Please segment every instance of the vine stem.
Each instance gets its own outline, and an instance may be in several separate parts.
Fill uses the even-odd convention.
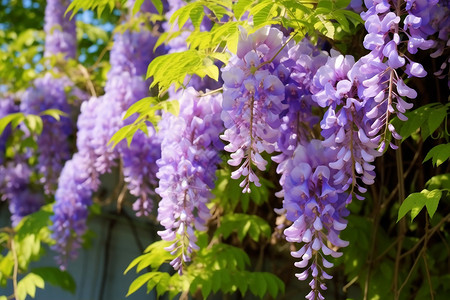
[[[19,299],[18,290],[18,282],[17,284],[18,276],[18,262],[17,251],[14,239],[14,237],[11,233],[11,250],[13,257],[14,262],[13,273],[13,287],[14,297],[15,299]]]
[[[398,240],[396,257],[395,259],[394,280],[393,284],[394,294],[394,299],[397,300],[399,299],[401,288],[405,285],[402,285],[399,289],[398,286],[400,262],[402,258],[401,252],[402,250],[403,242],[406,230],[405,218],[403,218],[399,221],[398,234],[397,240]],[[400,141],[396,140],[396,145],[399,147],[396,151],[396,159],[397,169],[398,185],[399,189],[398,194],[400,205],[404,201],[405,197],[404,176],[402,154]]]
[[[425,269],[426,274],[429,285],[430,291],[430,299],[433,300],[434,300],[433,288],[432,285],[431,278],[427,261],[427,259],[426,250],[425,252],[423,253],[423,257]],[[425,213],[426,223],[425,230],[425,234],[424,247],[425,251],[427,248],[429,237],[429,218],[427,213]]]
[[[287,45],[296,35],[298,33],[296,32],[292,35],[291,35],[283,45],[271,59],[262,63],[256,67],[255,71],[259,69],[265,65],[270,64],[278,55]]]

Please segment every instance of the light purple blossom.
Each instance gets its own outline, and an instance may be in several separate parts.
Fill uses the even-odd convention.
[[[161,158],[157,162],[159,169],[157,176],[159,180],[159,185],[156,191],[161,197],[158,209],[158,220],[166,229],[158,232],[162,239],[173,243],[167,250],[177,257],[170,263],[181,275],[184,264],[190,261],[191,252],[198,249],[196,242],[195,230],[206,231],[206,223],[211,216],[207,204],[212,196],[210,191],[214,186],[216,166],[220,163],[219,151],[223,149],[223,145],[218,137],[224,128],[219,116],[222,98],[220,94],[209,96],[199,97],[194,89],[190,87],[183,91],[179,91],[177,99],[180,105],[180,111],[178,117],[168,113],[164,113],[158,127],[161,138]]]

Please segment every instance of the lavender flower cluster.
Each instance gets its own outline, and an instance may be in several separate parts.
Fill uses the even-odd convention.
[[[70,19],[70,15],[64,15],[70,3],[70,0],[48,0],[46,5],[44,30],[46,34],[45,43],[45,56],[57,55],[58,54],[63,54],[65,58],[75,58],[77,46],[76,29],[75,18]]]
[[[427,38],[436,31],[430,23],[431,13],[438,2],[437,0],[412,1],[401,1],[393,2],[373,0],[375,1],[365,1],[368,10],[360,14],[365,23],[365,27],[368,33],[365,38],[363,44],[365,48],[372,51],[361,59],[367,69],[375,68],[380,71],[370,78],[366,78],[363,84],[366,88],[365,97],[373,97],[378,104],[371,115],[377,114],[381,107],[385,108],[377,117],[377,121],[372,129],[385,130],[380,151],[384,149],[385,131],[389,130],[395,139],[401,139],[400,135],[396,132],[394,126],[388,124],[391,115],[395,114],[402,120],[407,120],[403,113],[413,106],[404,101],[401,97],[416,98],[417,92],[407,86],[399,74],[400,70],[410,77],[424,77],[427,73],[421,64],[410,59],[408,53],[413,54],[417,53],[418,49],[426,50],[432,48],[435,42]],[[400,43],[407,43],[407,52],[399,52]],[[402,27],[400,22],[404,16]],[[392,149],[396,146],[391,144]]]
[[[284,103],[285,87],[278,76],[277,68],[280,63],[280,57],[287,57],[286,40],[281,31],[274,28],[264,27],[248,37],[245,31],[241,32],[238,48],[237,55],[232,57],[228,65],[222,69],[222,77],[224,81],[223,90],[223,110],[221,116],[226,129],[221,138],[229,144],[225,146],[225,150],[232,153],[228,164],[240,167],[232,173],[232,178],[237,179],[244,175],[244,179],[240,185],[244,192],[251,192],[250,183],[253,182],[256,186],[260,186],[259,179],[252,168],[253,165],[263,172],[268,162],[261,155],[264,151],[271,154],[275,149],[275,143],[278,138],[278,130],[281,124],[279,115],[286,108]]]
[[[63,165],[66,160],[70,158],[71,151],[68,138],[73,132],[73,126],[71,120],[66,116],[61,117],[59,121],[50,116],[42,116],[43,126],[43,131],[36,139],[38,147],[38,162],[37,166],[38,172],[42,175],[40,180],[44,187],[45,194],[51,195],[55,192],[57,181]],[[74,85],[67,77],[55,78],[52,74],[48,73],[41,78],[35,79],[33,87],[28,88],[23,95],[20,108],[23,113],[36,115],[47,109],[58,109],[70,116],[71,107],[68,103],[68,98],[66,91]]]
[[[340,232],[346,228],[347,222],[344,218],[349,213],[346,207],[346,194],[341,192],[332,181],[337,172],[328,166],[338,151],[325,147],[321,141],[313,139],[304,145],[298,145],[292,157],[288,162],[284,174],[287,178],[283,183],[284,196],[283,205],[287,219],[294,223],[284,231],[287,241],[304,244],[298,251],[291,252],[292,256],[301,260],[295,263],[296,267],[304,269],[304,271],[295,275],[300,280],[305,280],[311,276],[312,280],[310,282],[311,292],[306,295],[306,299],[324,299],[320,290],[327,290],[324,280],[333,278],[324,270],[333,267],[332,263],[327,260],[326,256],[338,257],[343,254],[334,250],[342,247],[346,247],[349,243],[339,238]]]
[[[277,29],[266,27],[248,36],[245,31],[241,32],[237,53],[222,71],[224,83],[222,118],[226,129],[221,138],[229,143],[224,149],[232,153],[228,164],[239,168],[231,174],[233,178],[246,177],[241,184],[244,192],[249,192],[249,182],[259,183],[251,164],[263,171],[266,164],[260,153],[277,151],[281,153],[271,159],[279,164],[277,170],[281,175],[280,183],[283,188],[277,195],[283,198],[283,207],[277,212],[286,214],[286,218],[294,223],[284,231],[287,241],[304,244],[300,250],[292,252],[292,256],[302,259],[294,265],[305,270],[296,276],[302,281],[312,276],[311,290],[306,299],[324,299],[320,291],[326,289],[324,280],[332,278],[323,270],[332,266],[324,256],[340,256],[338,248],[345,247],[348,243],[339,239],[340,232],[346,228],[347,204],[351,202],[353,197],[362,200],[367,186],[373,184],[375,177],[374,159],[384,152],[388,131],[396,139],[402,139],[389,122],[394,114],[401,120],[406,120],[405,112],[412,107],[404,98],[415,99],[418,93],[407,85],[403,77],[423,77],[427,74],[422,65],[409,57],[420,49],[424,50],[436,47],[438,43],[427,38],[439,30],[430,20],[430,13],[435,9],[436,1],[410,1],[394,3],[374,0],[364,2],[368,9],[361,14],[368,32],[363,44],[371,52],[357,61],[351,56],[345,56],[333,50],[329,56],[316,49],[306,41],[296,45],[290,42]],[[322,139],[318,141],[315,129],[319,129]],[[404,43],[409,54],[405,53],[399,43]],[[325,114],[319,114],[325,108]]]
[[[128,30],[122,33],[115,33],[114,43],[110,56],[110,62],[111,66],[105,88],[105,94],[100,97],[93,97],[88,101],[82,103],[81,110],[77,125],[77,146],[78,152],[66,164],[59,180],[58,189],[55,196],[52,236],[57,242],[53,248],[58,254],[57,260],[61,267],[65,268],[68,260],[76,257],[82,236],[87,230],[86,224],[89,207],[92,203],[92,193],[97,190],[100,183],[99,175],[110,172],[117,163],[119,158],[123,159],[124,179],[132,194],[138,197],[134,207],[138,214],[146,215],[151,211],[152,205],[151,201],[152,190],[156,184],[155,179],[142,177],[148,172],[155,172],[156,160],[160,157],[159,141],[151,136],[139,135],[134,138],[130,148],[124,142],[113,149],[108,143],[114,133],[126,124],[122,119],[129,106],[148,95],[149,83],[143,79],[148,64],[152,58],[152,52],[156,39],[149,30],[141,27],[139,31]],[[153,128],[149,128],[149,132],[154,134]]]
[[[178,99],[180,106],[180,111],[178,117],[168,113],[164,113],[159,124],[162,156],[157,162],[159,169],[157,175],[159,179],[159,185],[156,191],[161,197],[158,210],[158,220],[166,229],[157,233],[165,240],[174,243],[166,249],[177,257],[170,264],[182,274],[184,263],[189,262],[192,251],[198,249],[194,230],[205,230],[210,214],[207,204],[212,196],[210,191],[214,186],[215,172],[220,161],[219,152],[224,148],[218,136],[223,131],[223,125],[219,117],[222,99],[221,95],[199,97],[194,89],[191,87],[178,93]]]

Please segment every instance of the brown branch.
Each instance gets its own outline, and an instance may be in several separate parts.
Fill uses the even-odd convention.
[[[398,286],[400,263],[402,258],[401,253],[406,230],[405,218],[402,218],[399,223],[398,227],[398,231],[397,240],[398,240],[397,247],[397,251],[395,260],[394,277],[393,281],[394,299],[398,300],[399,299],[401,288],[404,286],[402,285],[399,290]],[[403,164],[402,154],[400,142],[396,141],[398,148],[396,151],[396,155],[397,173],[399,190],[398,194],[398,198],[400,205],[404,201],[405,197],[404,177]]]

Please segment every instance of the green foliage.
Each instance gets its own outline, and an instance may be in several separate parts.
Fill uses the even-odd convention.
[[[118,0],[120,1],[112,0],[98,0],[94,1],[88,0],[73,0],[69,6],[67,10],[66,14],[71,11],[72,11],[71,17],[73,17],[78,11],[82,9],[87,10],[96,10],[98,15],[101,16],[106,7],[107,8],[108,8],[110,12],[116,7],[116,3],[120,3],[122,5],[126,4],[126,0]]]
[[[411,223],[415,218],[425,206],[431,219],[433,217],[436,211],[439,203],[443,196],[446,196],[450,191],[450,174],[446,173],[448,174],[444,174],[432,177],[426,184],[427,189],[422,190],[420,193],[411,193],[403,202],[399,209],[398,215],[397,222],[402,218],[409,212],[411,212]]]
[[[42,246],[43,243],[51,244],[49,225],[50,225],[50,217],[52,214],[52,205],[44,205],[40,210],[23,218],[17,226],[13,229],[11,228],[6,231],[0,231],[0,248],[8,249],[4,256],[0,255],[0,285],[5,286],[8,280],[13,280],[14,266],[17,260],[17,267],[20,274],[25,274],[17,283],[17,288],[16,293],[19,299],[25,299],[29,296],[34,298],[36,293],[36,288],[44,289],[46,282],[63,289],[74,293],[76,288],[75,282],[71,275],[54,267],[44,267],[29,269],[29,264],[33,261],[39,260],[44,253]]]
[[[267,222],[263,219],[255,215],[251,215],[235,213],[226,215],[220,220],[220,227],[216,230],[215,235],[218,236],[222,235],[224,239],[228,238],[232,232],[237,232],[237,237],[241,242],[247,235],[256,242],[258,242],[261,236],[266,238],[270,238],[271,234],[271,228]]]
[[[131,143],[134,135],[138,129],[148,134],[147,130],[148,122],[152,123],[156,129],[161,116],[155,112],[161,111],[165,111],[174,115],[178,115],[179,109],[179,104],[177,100],[165,101],[160,101],[155,97],[147,97],[138,101],[131,106],[130,107],[124,117],[126,119],[136,114],[139,114],[132,124],[126,125],[117,131],[111,138],[109,142],[114,147],[124,139],[126,139],[129,147]]]
[[[392,120],[392,123],[396,129],[396,130],[402,137],[402,141],[403,141],[412,136],[416,140],[418,137],[417,132],[420,131],[421,137],[424,141],[425,140],[436,131],[445,119],[447,115],[447,111],[450,107],[450,103],[443,105],[439,103],[429,103],[431,104],[424,105],[412,111],[404,113],[408,119],[405,123],[397,118]]]
[[[43,111],[38,115],[26,114],[19,112],[10,114],[0,119],[0,136],[9,124],[13,130],[17,128],[21,123],[25,124],[29,131],[33,134],[41,135],[43,128],[43,122],[41,116],[50,116],[59,121],[61,116],[67,116],[65,113],[57,109],[50,109]],[[24,146],[31,146],[27,143],[34,141],[32,138],[23,140]]]
[[[438,145],[431,149],[426,156],[423,162],[430,160],[428,159],[432,159],[432,162],[436,167],[440,165],[450,158],[450,143],[446,143],[448,144],[444,144]]]
[[[42,47],[44,34],[43,31],[34,29],[27,29],[22,31],[6,31],[0,30],[0,84],[7,86],[9,92],[13,92],[28,86],[29,82],[36,78],[38,74],[36,67],[42,57]],[[20,23],[15,20],[14,23]]]
[[[159,14],[162,14],[163,12],[163,4],[161,0],[151,0],[153,4],[157,10]],[[140,9],[144,1],[145,0],[136,0],[133,6],[132,11],[133,15],[135,15]]]
[[[33,273],[29,273],[23,278],[18,282],[17,289],[17,293],[18,299],[16,300],[23,300],[29,295],[33,298],[35,297],[36,289],[37,287],[43,289],[45,285],[45,283],[41,276],[37,275]]]
[[[430,191],[425,189],[418,193],[411,193],[404,201],[400,207],[398,215],[397,222],[403,217],[405,216],[407,212],[411,211],[411,222],[417,216],[424,206],[426,206],[428,212],[431,218],[433,217],[438,205],[442,195],[442,190],[434,190]]]
[[[219,69],[214,63],[213,57],[203,51],[188,50],[184,52],[168,54],[154,58],[148,67],[147,78],[153,77],[152,88],[158,84],[159,91],[165,91],[173,84],[176,90],[177,89],[184,85],[184,81],[187,75],[197,75],[202,78],[206,76],[206,75],[215,80],[218,80],[219,73]],[[161,70],[166,70],[165,72],[161,72]]]
[[[316,4],[311,4],[311,1],[298,1],[290,0],[282,1],[264,0],[254,1],[244,0],[233,2],[224,0],[220,1],[205,1],[193,1],[182,7],[172,15],[170,21],[174,28],[182,28],[189,20],[195,29],[187,39],[190,49],[184,52],[168,54],[158,57],[151,62],[148,69],[147,77],[153,77],[152,86],[158,86],[160,93],[164,92],[172,85],[177,89],[183,86],[187,76],[195,74],[201,77],[208,76],[216,80],[218,79],[218,69],[214,64],[214,60],[218,59],[226,63],[228,59],[223,49],[228,49],[232,54],[236,52],[240,31],[239,26],[244,26],[250,33],[264,26],[271,24],[281,24],[293,28],[298,40],[304,37],[306,33],[315,41],[320,34],[328,38],[338,40],[351,33],[362,21],[358,14],[343,9],[348,1],[320,1]],[[200,32],[199,27],[205,15],[205,7],[213,13],[208,17],[216,22],[208,32]],[[179,35],[169,32],[160,36],[157,46]],[[239,21],[246,10],[253,21],[251,29],[245,22]],[[224,16],[229,16],[229,20],[222,25],[221,21]],[[158,72],[163,69],[166,72]]]
[[[75,295],[76,288],[76,284],[72,276],[68,272],[60,270],[59,268],[53,267],[41,267],[32,269],[30,274],[34,274],[42,278],[46,282],[70,292]]]
[[[198,243],[201,248],[195,255],[192,263],[185,268],[182,277],[177,273],[173,275],[159,271],[164,265],[172,260],[174,256],[164,249],[171,244],[165,241],[159,241],[152,244],[144,251],[145,253],[132,261],[125,271],[125,273],[136,267],[137,273],[150,267],[151,272],[144,273],[135,279],[130,286],[127,296],[133,293],[146,284],[148,293],[155,288],[158,296],[168,293],[170,300],[180,293],[189,291],[194,295],[198,289],[205,300],[211,293],[231,293],[239,290],[243,296],[248,290],[253,294],[261,298],[268,293],[274,297],[284,292],[284,283],[272,273],[264,272],[251,272],[245,269],[251,264],[248,256],[242,249],[222,243],[213,242],[207,247],[208,237],[204,234],[200,234]],[[257,223],[262,225],[266,235],[270,235],[270,227],[261,219],[257,219]],[[254,216],[243,217],[249,219]],[[215,237],[212,241],[218,241]]]
[[[247,212],[251,203],[258,205],[258,206],[268,202],[270,193],[269,189],[274,188],[274,186],[272,182],[264,178],[260,178],[261,187],[256,188],[252,183],[252,191],[250,194],[246,193],[242,193],[242,189],[239,185],[241,181],[230,179],[231,171],[228,169],[221,169],[216,172],[217,178],[215,187],[212,193],[217,197],[212,201],[219,205],[228,213],[230,213],[237,209],[239,204],[243,212]]]

